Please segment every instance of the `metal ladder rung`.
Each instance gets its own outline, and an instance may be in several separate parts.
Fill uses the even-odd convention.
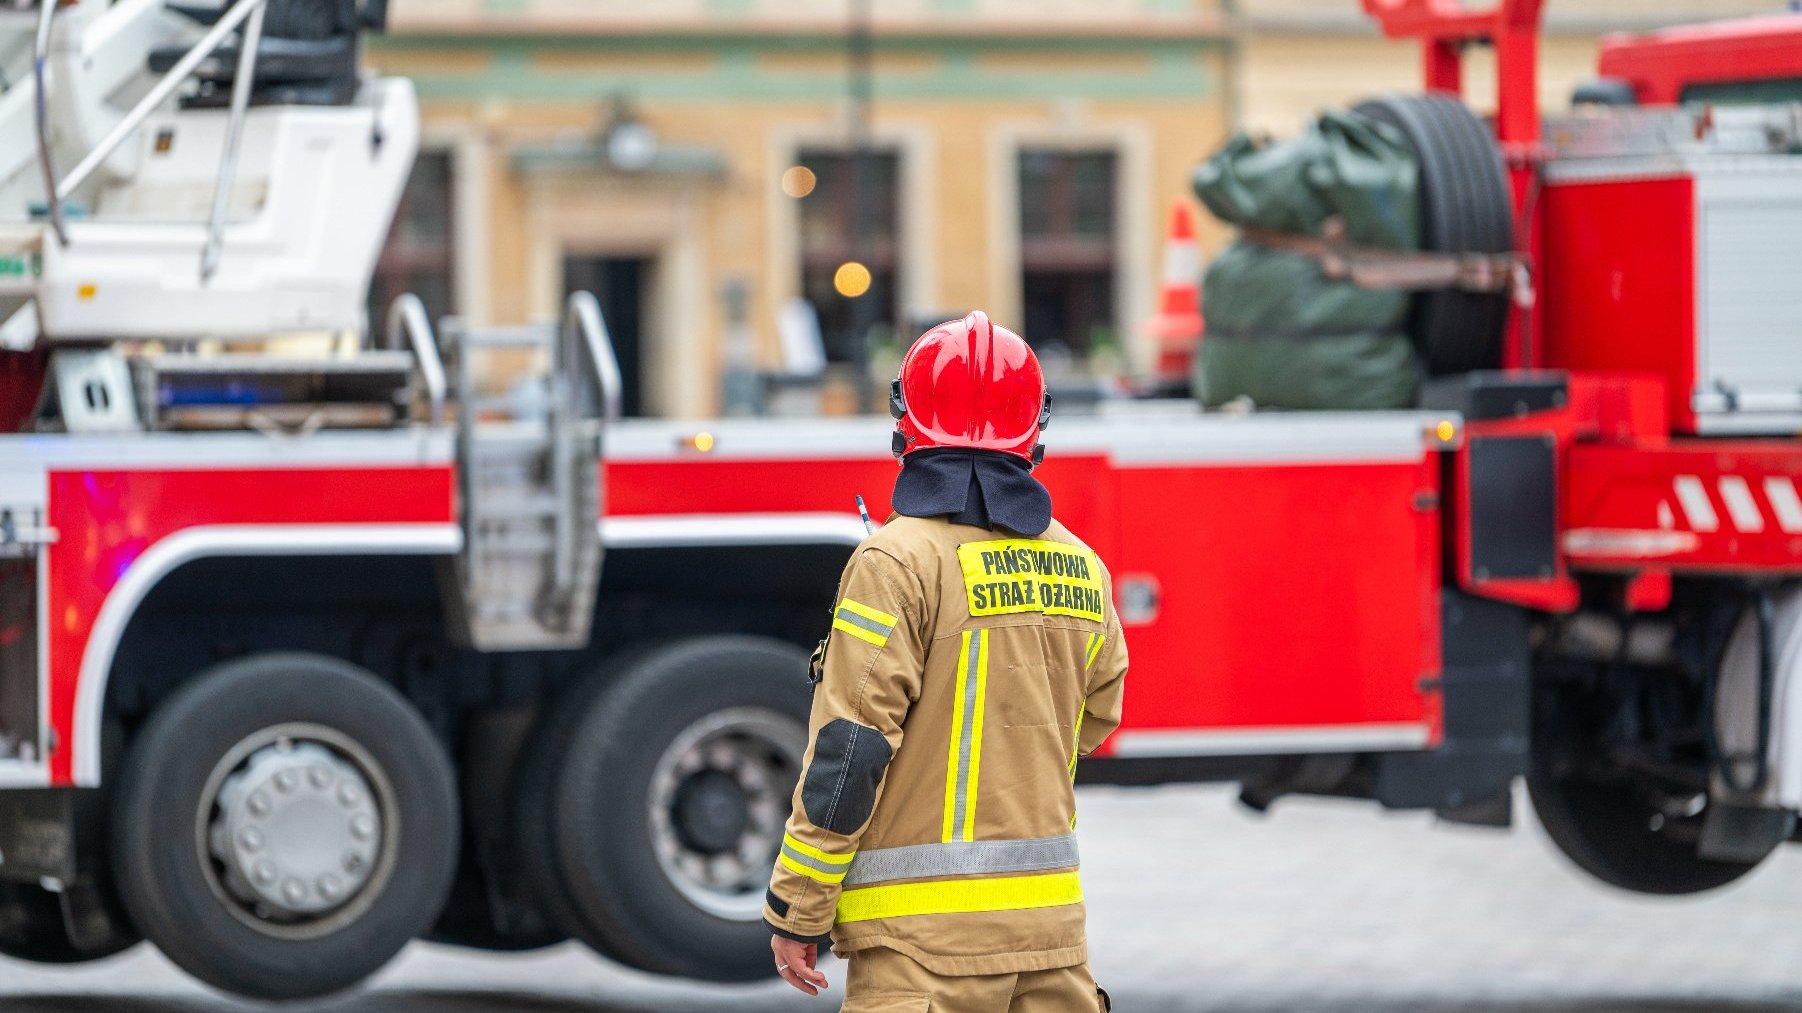
[[[535,493],[537,494],[482,495],[472,511],[472,515],[478,526],[491,520],[544,519],[554,518],[559,512],[559,501],[551,493]]]

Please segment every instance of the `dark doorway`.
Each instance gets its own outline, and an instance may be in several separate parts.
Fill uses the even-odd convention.
[[[565,298],[575,291],[590,291],[597,297],[613,344],[623,381],[622,413],[629,417],[644,415],[642,367],[646,309],[649,303],[645,291],[651,275],[652,261],[646,257],[584,256],[565,256],[563,268]]]

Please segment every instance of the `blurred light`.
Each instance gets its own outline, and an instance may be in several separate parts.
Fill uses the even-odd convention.
[[[715,436],[711,432],[703,431],[694,434],[685,441],[686,447],[701,453],[709,453],[715,448]]]
[[[833,281],[836,291],[843,296],[854,298],[863,295],[870,287],[872,279],[869,269],[858,261],[847,261],[839,266],[835,272]]]
[[[1456,427],[1450,420],[1442,420],[1437,425],[1435,429],[1435,433],[1438,439],[1442,442],[1451,442],[1456,434]]]
[[[814,191],[817,181],[814,172],[806,166],[796,165],[786,169],[781,178],[781,186],[784,193],[791,198],[804,198]]]

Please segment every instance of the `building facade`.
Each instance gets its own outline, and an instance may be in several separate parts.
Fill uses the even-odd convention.
[[[806,382],[828,412],[855,410],[854,378],[892,376],[898,348],[923,325],[980,307],[1027,334],[1056,373],[1144,372],[1156,352],[1143,324],[1157,309],[1167,209],[1190,198],[1190,172],[1238,123],[1255,132],[1289,134],[1320,108],[1419,84],[1414,46],[1379,38],[1356,0],[546,0],[394,0],[390,33],[370,40],[370,62],[416,81],[424,118],[424,149],[371,292],[373,309],[407,289],[421,293],[435,314],[455,312],[478,326],[556,317],[569,290],[599,294],[623,361],[629,412],[700,417],[732,406],[724,376],[731,369],[812,377],[823,354],[824,383]],[[1563,108],[1573,85],[1591,74],[1601,34],[1776,9],[1768,0],[1548,0],[1540,86],[1548,108]],[[1467,71],[1468,97],[1480,110],[1494,105],[1491,65],[1476,52]],[[1229,232],[1201,215],[1201,247],[1218,250]]]
[[[370,61],[383,72],[411,76],[421,97],[425,133],[420,165],[379,271],[374,300],[419,290],[436,312],[453,311],[480,325],[555,316],[567,291],[586,287],[600,295],[628,374],[628,408],[650,415],[705,415],[722,407],[722,363],[747,353],[759,372],[811,371],[810,317],[826,359],[825,410],[850,410],[857,333],[869,333],[878,376],[920,325],[980,307],[1026,331],[1063,369],[1114,368],[1143,354],[1138,324],[1154,312],[1167,207],[1187,196],[1189,171],[1227,131],[1227,34],[1218,13],[1184,0],[1062,0],[1024,5],[991,0],[877,0],[862,43],[844,1],[690,0],[686,2],[399,0],[389,35],[370,40]],[[856,275],[839,277],[849,261],[868,269],[861,307]],[[865,45],[867,79],[853,69]]]

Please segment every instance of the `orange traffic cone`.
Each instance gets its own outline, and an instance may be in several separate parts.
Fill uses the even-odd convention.
[[[1196,240],[1192,215],[1187,202],[1180,200],[1172,203],[1169,232],[1165,252],[1160,312],[1148,322],[1147,331],[1156,341],[1158,349],[1156,372],[1161,380],[1182,382],[1188,379],[1193,358],[1204,331],[1200,289],[1202,273],[1201,255]]]

